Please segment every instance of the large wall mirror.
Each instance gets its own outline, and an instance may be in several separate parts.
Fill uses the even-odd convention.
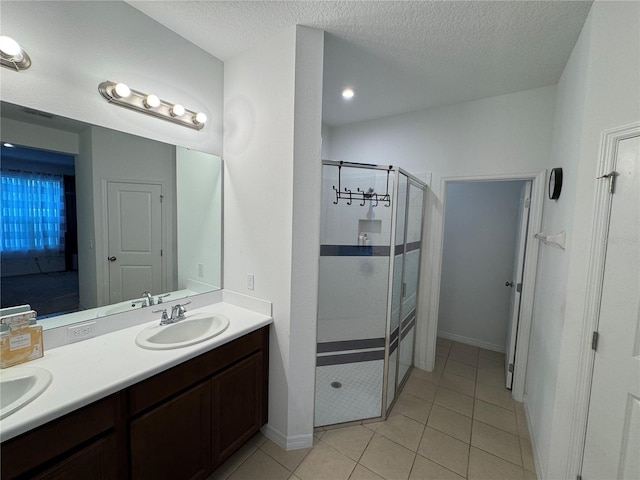
[[[221,288],[222,216],[222,160],[218,157],[3,102],[0,106],[2,191],[1,218],[1,300],[3,309],[27,305],[38,312],[38,321],[47,328],[127,311],[215,290]]]

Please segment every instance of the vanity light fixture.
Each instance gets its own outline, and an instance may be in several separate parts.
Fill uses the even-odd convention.
[[[170,121],[193,129],[200,130],[203,128],[207,120],[206,114],[202,112],[197,112],[186,109],[180,104],[175,104],[167,102],[152,94],[148,94],[131,89],[125,83],[119,83],[106,81],[99,84],[98,89],[100,94],[110,103],[114,104]]]
[[[144,103],[147,108],[155,108],[159,107],[161,103],[159,97],[155,96],[157,95],[150,94],[145,97]]]
[[[184,115],[185,113],[185,108],[180,104],[175,104],[170,110],[170,114],[175,117],[180,117]]]
[[[13,38],[5,36],[0,36],[0,63],[1,65],[18,71],[26,69],[31,66],[31,61],[28,55]]]

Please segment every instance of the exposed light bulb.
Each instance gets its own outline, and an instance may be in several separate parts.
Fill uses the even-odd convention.
[[[354,97],[355,93],[355,91],[351,88],[345,88],[342,92],[342,97],[347,100],[351,99]]]
[[[0,51],[4,56],[12,58],[18,60],[22,59],[22,50],[19,44],[13,39],[7,36],[0,36]]]
[[[125,84],[123,83],[117,83],[113,89],[113,94],[118,98],[126,98],[130,96],[131,95],[131,91],[129,87]]]
[[[155,108],[159,107],[161,103],[159,97],[155,96],[157,95],[150,94],[145,97],[144,103],[147,108]]]
[[[193,121],[196,125],[200,124],[204,124],[207,120],[207,117],[205,113],[201,112],[198,113],[193,116]]]
[[[170,110],[170,114],[175,117],[179,117],[184,115],[185,113],[185,108],[180,104],[176,104],[172,106]]]

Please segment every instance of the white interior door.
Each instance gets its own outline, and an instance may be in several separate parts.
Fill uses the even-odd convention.
[[[109,277],[109,303],[115,303],[139,297],[143,291],[158,293],[162,292],[162,215],[161,204],[162,188],[160,184],[107,182],[108,259]]]
[[[513,274],[511,282],[511,292],[510,307],[507,331],[505,361],[506,383],[506,387],[511,389],[513,382],[513,366],[515,362],[516,342],[520,311],[522,284],[528,229],[532,183],[531,181],[526,181],[523,185],[521,193],[518,226]]]
[[[619,141],[614,169],[619,173],[615,179],[615,192],[611,199],[611,209],[598,326],[599,338],[595,358],[582,472],[583,480],[610,479],[636,480],[640,478],[640,136]]]

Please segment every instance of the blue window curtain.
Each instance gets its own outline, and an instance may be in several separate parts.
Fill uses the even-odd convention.
[[[0,250],[3,254],[36,252],[37,253],[55,253],[63,251],[64,247],[65,217],[63,176],[17,171],[8,171],[2,170],[1,175],[0,209],[1,215],[2,234]]]

